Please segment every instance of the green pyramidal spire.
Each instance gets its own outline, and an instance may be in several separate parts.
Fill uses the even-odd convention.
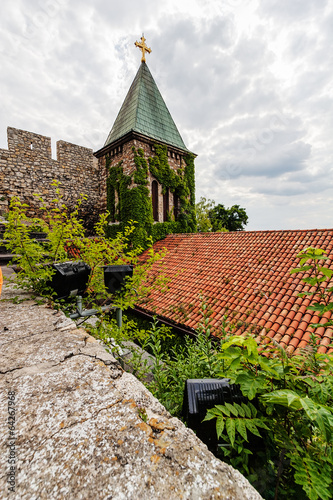
[[[146,63],[142,62],[134,80],[131,86],[105,143],[104,147],[119,139],[128,133],[133,131],[169,145],[188,151],[177,128],[154,80],[150,72]]]

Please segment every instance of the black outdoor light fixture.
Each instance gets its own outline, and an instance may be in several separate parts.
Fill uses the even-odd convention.
[[[76,296],[76,312],[70,315],[71,319],[90,316],[96,314],[101,311],[105,312],[107,311],[116,310],[116,318],[118,327],[122,327],[122,310],[109,305],[101,307],[100,310],[94,309],[82,309],[82,296],[87,287],[91,270],[89,265],[81,261],[78,262],[73,262],[55,263],[51,265],[56,271],[52,277],[49,285],[54,291],[58,299],[65,299]],[[104,283],[106,288],[112,295],[123,288],[127,277],[131,278],[133,274],[133,266],[127,265],[109,265],[104,267]]]
[[[215,420],[212,420],[203,422],[208,409],[212,408],[216,405],[222,405],[226,403],[239,403],[248,401],[242,394],[238,385],[230,384],[230,379],[225,378],[221,379],[186,379],[183,403],[183,415],[189,427],[196,432],[197,436],[206,444],[211,451],[217,452],[218,442],[215,426]]]
[[[82,261],[74,262],[53,263],[52,266],[55,271],[50,282],[50,286],[54,291],[58,299],[66,299],[73,296],[82,295],[86,290],[91,270],[90,266]]]
[[[133,265],[107,265],[103,266],[104,270],[104,282],[105,286],[110,293],[113,294],[120,290],[125,284],[127,278],[132,278],[133,274]]]

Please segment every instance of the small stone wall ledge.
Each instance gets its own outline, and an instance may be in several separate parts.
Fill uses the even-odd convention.
[[[0,302],[0,416],[0,489],[2,498],[19,499],[110,499],[114,500],[201,499],[256,500],[262,498],[239,472],[215,458],[198,438],[177,419],[172,417],[165,409],[134,376],[123,371],[115,359],[107,353],[100,343],[79,328],[61,312],[52,310],[45,305],[39,305],[26,294],[6,285],[0,299],[9,299],[17,296],[25,301],[15,303],[5,300]],[[10,442],[14,444],[15,464],[15,492],[9,490],[8,482]],[[9,435],[8,416],[8,394],[15,393],[14,434]],[[139,416],[138,405],[146,409],[148,418],[146,423]]]

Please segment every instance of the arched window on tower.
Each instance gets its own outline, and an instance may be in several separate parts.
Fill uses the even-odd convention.
[[[159,221],[158,212],[158,183],[155,179],[152,183],[152,201],[153,213],[153,217],[154,221]]]
[[[177,222],[179,215],[179,198],[175,193],[174,196],[174,217]]]
[[[163,221],[166,222],[168,218],[169,206],[169,190],[170,189],[166,188],[166,192],[163,195]]]

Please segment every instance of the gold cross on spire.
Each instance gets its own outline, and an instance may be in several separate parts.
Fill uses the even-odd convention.
[[[141,62],[146,62],[145,53],[146,52],[151,53],[151,49],[147,47],[147,46],[145,43],[146,39],[145,39],[144,35],[142,35],[141,40],[141,42],[135,42],[135,46],[140,48],[142,52],[142,55]]]

